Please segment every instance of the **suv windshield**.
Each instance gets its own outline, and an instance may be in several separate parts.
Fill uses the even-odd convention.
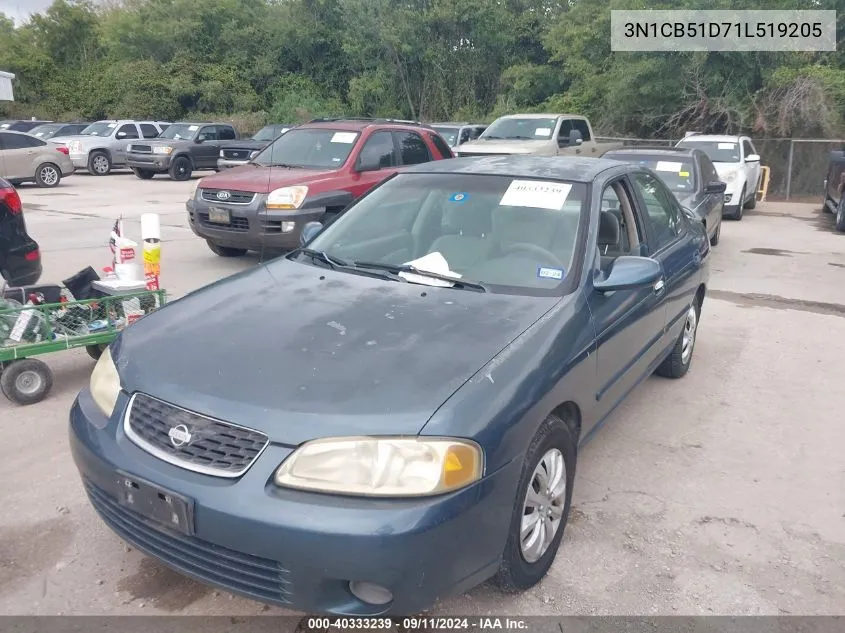
[[[114,122],[96,122],[85,128],[80,134],[85,135],[105,137],[111,136],[114,129],[118,124]]]
[[[495,139],[546,140],[551,138],[556,124],[556,119],[528,118],[502,118],[492,123],[481,135],[478,139]]]
[[[434,130],[438,132],[446,141],[450,146],[455,146],[460,128],[456,127],[448,127],[434,126]]]
[[[259,130],[252,138],[252,140],[261,141],[272,141],[283,132],[286,128],[282,126],[272,125],[268,125]]]
[[[704,151],[713,162],[730,163],[736,163],[740,162],[740,152],[739,143],[734,141],[709,141],[683,140],[678,143],[677,147],[696,148]]]
[[[686,156],[650,156],[639,154],[631,154],[612,152],[605,154],[605,158],[639,164],[654,170],[663,181],[674,193],[687,193],[695,191],[695,170],[691,159]]]
[[[400,174],[373,190],[330,225],[308,244],[308,253],[320,253],[332,261],[346,264],[345,268],[378,269],[395,272],[409,264],[421,270],[452,276],[458,275],[467,283],[481,284],[494,292],[513,294],[556,294],[572,267],[581,219],[585,214],[586,186],[582,183],[568,183],[475,174]],[[403,277],[410,281],[443,285],[428,278]]]
[[[319,169],[338,169],[345,163],[360,136],[359,132],[337,130],[321,128],[306,129],[300,128],[290,130],[281,136],[259,153],[252,162],[261,166],[278,166]]]
[[[192,140],[196,135],[199,129],[199,125],[191,124],[173,124],[161,133],[158,138],[176,140]]]

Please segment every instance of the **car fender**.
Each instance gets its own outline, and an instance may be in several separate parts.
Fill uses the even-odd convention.
[[[113,152],[111,148],[106,146],[98,146],[90,148],[79,148],[83,153],[89,156],[96,151],[100,151],[104,153],[112,160],[113,156]]]
[[[344,209],[356,199],[351,192],[344,190],[332,190],[330,191],[321,192],[311,195],[309,194],[305,202],[302,207],[304,209],[310,209],[322,207],[329,209]]]
[[[182,149],[184,150],[179,150],[171,154],[170,161],[171,165],[178,157],[186,157],[191,162],[192,170],[196,170],[196,164],[193,155],[189,151]]]

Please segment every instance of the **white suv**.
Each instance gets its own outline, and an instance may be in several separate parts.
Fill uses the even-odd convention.
[[[756,198],[761,176],[761,158],[754,147],[750,138],[746,136],[731,136],[690,134],[677,143],[675,147],[695,148],[703,150],[713,163],[720,178],[727,186],[724,196],[723,216],[736,220],[742,220],[743,209],[753,209],[756,205]]]

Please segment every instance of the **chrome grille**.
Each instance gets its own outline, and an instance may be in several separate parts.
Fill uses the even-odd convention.
[[[132,144],[129,150],[133,152],[146,153],[151,153],[153,148],[149,145],[140,145]]]
[[[252,202],[257,194],[253,192],[233,191],[222,189],[202,189],[201,196],[203,200],[216,203],[233,204],[248,204]],[[217,196],[221,192],[225,192],[230,195],[226,198],[222,199]]]
[[[222,151],[223,158],[233,160],[248,160],[250,155],[253,150],[247,149],[242,149],[224,148]]]
[[[251,466],[268,443],[268,437],[257,431],[211,418],[180,408],[144,394],[136,393],[131,398],[124,420],[124,428],[128,437],[141,448],[163,460],[186,469],[210,475],[233,478],[241,476]]]

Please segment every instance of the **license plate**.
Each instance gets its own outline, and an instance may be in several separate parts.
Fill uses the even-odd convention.
[[[221,224],[231,224],[230,211],[227,209],[215,208],[211,207],[213,208],[209,208],[209,222]]]
[[[193,534],[193,502],[185,497],[142,481],[132,476],[119,473],[117,480],[117,494],[118,502],[125,507],[145,517],[179,532],[188,535]]]

